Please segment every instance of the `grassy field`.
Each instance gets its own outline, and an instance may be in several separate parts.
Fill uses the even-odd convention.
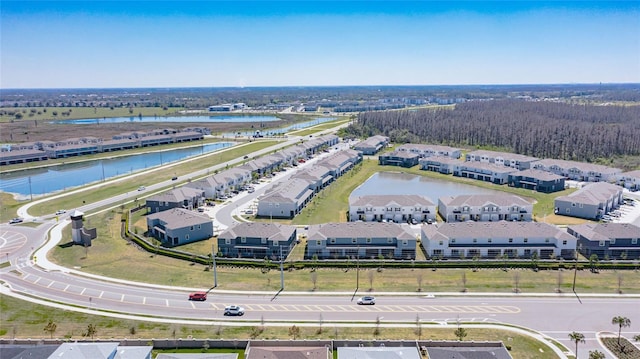
[[[250,325],[244,327],[170,324],[130,320],[106,317],[62,310],[43,306],[1,295],[0,300],[0,338],[45,338],[84,339],[83,334],[89,324],[93,324],[97,330],[96,338],[105,339],[136,338],[148,339],[155,338],[186,338],[190,335],[194,338],[223,339],[277,339],[282,340],[291,339],[288,326]],[[376,327],[341,327],[326,323],[321,325],[300,326],[300,334],[297,339],[315,340],[319,339],[392,340],[456,340],[453,328],[438,328],[424,327],[419,331],[417,325],[403,328],[391,328],[382,326],[376,331]],[[467,329],[466,341],[501,341],[512,347],[511,354],[514,359],[557,358],[550,348],[527,336],[502,330],[471,328]],[[43,330],[49,321],[56,323],[56,330],[51,334]]]
[[[141,250],[118,237],[120,226],[119,209],[87,217],[87,228],[98,223],[98,237],[88,249],[78,246],[58,246],[48,255],[52,261],[68,267],[77,267],[87,272],[142,282],[198,288],[210,288],[213,283],[213,275],[208,267],[153,254]],[[572,271],[493,270],[480,270],[476,272],[462,269],[395,269],[360,269],[360,287],[361,291],[384,292],[417,292],[419,288],[424,292],[461,292],[465,287],[468,292],[494,292],[511,293],[518,281],[518,289],[523,293],[539,292],[553,293],[558,286],[565,292],[570,292],[573,278]],[[285,272],[285,290],[313,292],[315,277],[316,291],[354,291],[356,282],[356,264],[352,261],[350,270],[336,269],[318,269],[312,274],[310,269],[296,270]],[[280,273],[276,270],[262,271],[260,267],[252,269],[218,266],[217,271],[219,289],[249,291],[277,291],[280,287]],[[617,293],[619,281],[622,293],[640,293],[640,271],[602,271],[595,273],[585,270],[577,272],[576,289],[577,293]],[[215,243],[214,238],[179,248],[208,254]],[[66,228],[62,244],[70,242],[70,229]]]

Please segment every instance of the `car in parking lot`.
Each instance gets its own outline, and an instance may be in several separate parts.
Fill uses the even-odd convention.
[[[205,292],[194,292],[189,294],[189,300],[196,301],[205,301],[207,298],[207,293]]]
[[[13,224],[22,223],[24,219],[16,217],[18,218],[14,218],[9,221],[9,224]]]
[[[358,305],[375,305],[376,299],[375,301],[375,297],[371,296],[363,296],[358,299],[357,302]]]
[[[235,305],[229,305],[231,306],[226,306],[224,310],[224,315],[227,316],[243,316],[245,312],[245,310],[243,307]]]

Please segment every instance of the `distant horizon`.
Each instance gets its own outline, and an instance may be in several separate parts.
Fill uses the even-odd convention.
[[[393,1],[172,1],[67,1],[3,0],[0,15],[0,89],[117,88],[217,88],[377,86],[457,86],[559,84],[640,83],[640,1]]]
[[[607,83],[603,82],[601,83],[522,83],[500,84],[435,84],[413,85],[384,85],[380,84],[376,85],[299,85],[261,86],[245,86],[241,87],[235,86],[175,86],[131,87],[70,87],[48,88],[1,88],[2,91],[41,90],[107,90],[130,89],[234,89],[289,88],[353,88],[376,87],[386,88],[409,87],[506,87],[529,86],[615,86],[619,85],[626,86],[640,86],[640,82],[617,82]]]

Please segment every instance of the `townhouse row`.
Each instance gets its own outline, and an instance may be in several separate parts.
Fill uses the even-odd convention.
[[[461,150],[453,147],[432,145],[414,144],[400,145],[394,152],[380,155],[379,160],[380,165],[394,165],[406,167],[411,167],[419,164],[421,169],[447,174],[517,187],[548,193],[559,191],[565,189],[565,180],[572,180],[582,182],[607,182],[614,183],[633,191],[640,190],[640,170],[623,173],[620,169],[595,164],[573,161],[550,159],[540,159],[524,155],[493,151],[479,150],[470,152],[461,160]]]
[[[89,136],[87,137],[67,139],[62,141],[43,141],[15,144],[0,149],[0,165],[6,165],[41,161],[49,159],[72,157],[100,153],[167,144],[201,140],[211,132],[205,128],[194,128],[185,130],[165,129],[159,129],[147,132],[130,132],[117,135],[108,140]]]
[[[420,248],[428,258],[445,258],[460,259],[481,258],[492,259],[505,258],[574,259],[577,251],[587,257],[595,254],[601,259],[640,259],[640,228],[631,224],[613,223],[569,226],[567,232],[550,224],[534,222],[476,222],[446,223],[439,225],[423,224],[417,237],[408,225],[385,222],[353,222],[312,225],[308,227],[305,259],[382,259],[415,260],[420,238]],[[239,258],[274,259],[286,258],[297,244],[297,227],[275,223],[239,223],[218,235],[219,256]]]

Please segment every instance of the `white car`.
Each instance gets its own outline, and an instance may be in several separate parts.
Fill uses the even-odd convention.
[[[234,305],[230,305],[232,306],[226,306],[224,311],[224,315],[227,316],[243,316],[245,312],[244,308],[240,306]]]
[[[62,209],[58,210],[55,213],[55,215],[59,215],[67,213],[66,212],[66,210]]]
[[[371,296],[363,296],[358,299],[357,302],[358,305],[375,305],[375,297]]]

